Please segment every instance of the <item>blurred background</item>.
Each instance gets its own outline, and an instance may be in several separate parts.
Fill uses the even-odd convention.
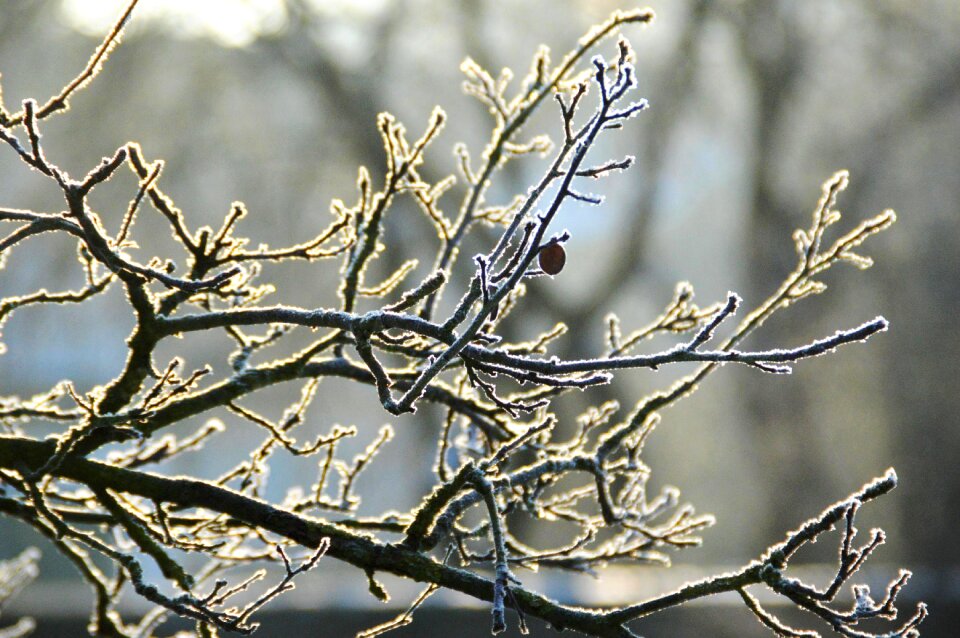
[[[717,516],[701,548],[678,553],[671,568],[614,569],[605,579],[538,574],[523,580],[558,598],[596,605],[638,600],[684,581],[744,564],[807,518],[893,465],[902,479],[898,490],[861,511],[860,529],[882,526],[889,534],[863,578],[878,589],[902,566],[915,571],[900,608],[907,615],[918,598],[931,605],[924,636],[954,636],[960,623],[960,546],[954,540],[960,506],[960,395],[955,368],[960,352],[956,319],[960,310],[960,4],[955,0],[663,0],[653,27],[624,30],[636,51],[640,91],[652,108],[597,148],[597,160],[636,155],[635,167],[591,187],[608,198],[601,209],[570,207],[557,222],[572,231],[566,270],[552,282],[535,280],[507,332],[523,339],[560,320],[572,328],[554,347],[563,356],[587,356],[603,349],[607,312],[617,312],[626,331],[645,324],[670,300],[676,281],[690,281],[704,306],[736,290],[751,309],[772,292],[794,265],[793,229],[807,226],[823,181],[840,168],[850,169],[851,184],[840,200],[844,230],[888,207],[897,210],[899,222],[860,250],[877,261],[866,273],[839,264],[825,279],[831,289],[778,315],[748,342],[753,347],[798,345],[883,314],[892,330],[859,345],[798,365],[790,377],[727,366],[709,379],[698,393],[667,412],[645,451],[655,485],[676,485],[697,509]],[[382,175],[383,156],[374,122],[379,111],[391,111],[417,137],[437,103],[451,115],[444,133],[427,154],[432,180],[455,171],[454,142],[464,141],[477,158],[492,121],[480,104],[461,93],[460,62],[468,55],[494,73],[509,66],[522,76],[541,42],[559,59],[591,25],[632,4],[600,0],[366,0],[223,0],[202,2],[143,0],[120,46],[92,87],[74,99],[71,111],[43,123],[48,158],[79,175],[129,140],[140,141],[146,158],[167,161],[160,183],[194,225],[217,225],[235,199],[250,208],[240,231],[275,246],[301,241],[327,224],[330,199],[354,200],[357,165]],[[132,320],[117,290],[80,308],[25,310],[4,325],[0,395],[37,393],[68,377],[87,391],[120,371]],[[120,8],[113,0],[0,0],[0,69],[7,108],[30,96],[44,102],[79,71]],[[441,412],[427,409],[405,419],[388,419],[369,388],[325,382],[311,414],[318,432],[337,422],[361,427],[355,450],[363,449],[387,421],[399,431],[376,471],[360,482],[364,514],[413,506],[429,487]],[[278,635],[321,619],[329,635],[345,635],[391,616],[367,594],[365,578],[330,562],[304,580],[296,592],[272,604],[261,635]],[[82,634],[90,597],[51,548],[42,545],[41,579],[6,607],[1,625],[23,613],[38,616],[37,636]],[[82,282],[71,242],[45,237],[15,249],[0,274],[0,297]],[[766,635],[736,597],[713,600],[635,624],[645,636]],[[384,274],[410,256],[422,257],[410,281],[420,281],[432,266],[437,237],[413,206],[401,201],[390,216]],[[278,289],[272,301],[311,307],[335,304],[336,263],[324,262],[269,271]],[[52,211],[63,208],[58,192],[5,149],[0,154],[0,206]],[[457,596],[446,594],[398,637],[488,631],[488,611]],[[629,371],[610,386],[558,403],[569,423],[586,407],[616,397],[625,408],[689,370]],[[178,470],[211,477],[258,438],[251,426],[221,414],[233,434],[182,460]],[[547,161],[531,157],[508,165],[489,194],[492,203],[505,203],[539,177]],[[93,195],[100,214],[117,224],[137,183],[125,173]],[[142,212],[134,237],[157,253],[183,262],[159,216]],[[223,371],[228,342],[168,343],[169,353],[188,350],[188,365],[211,360]],[[0,560],[38,541],[25,529],[0,519]],[[299,389],[283,388],[263,395],[257,411],[278,415]],[[273,491],[309,482],[292,463],[273,468]],[[547,107],[525,132],[559,137],[559,116]],[[815,570],[837,550],[831,541],[802,556]],[[480,231],[470,237],[463,255],[479,253],[493,235]],[[399,608],[410,602],[402,583],[386,580]],[[473,272],[463,258],[447,302]],[[446,212],[453,218],[460,191],[455,189]],[[613,56],[614,40],[598,51]]]

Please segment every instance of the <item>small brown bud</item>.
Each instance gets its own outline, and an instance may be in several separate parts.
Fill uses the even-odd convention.
[[[550,275],[556,275],[563,269],[566,259],[565,249],[558,243],[554,243],[542,248],[539,253],[538,258],[540,268],[546,273]]]

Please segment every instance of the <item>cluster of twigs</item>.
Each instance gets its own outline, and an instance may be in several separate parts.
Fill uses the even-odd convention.
[[[0,609],[9,600],[18,594],[21,590],[38,576],[39,572],[37,564],[41,555],[35,548],[29,548],[12,560],[0,562]],[[35,622],[30,618],[21,618],[18,622],[0,629],[0,638],[18,638],[29,635],[35,628]]]
[[[739,342],[777,311],[825,288],[815,277],[841,260],[866,268],[870,261],[854,251],[864,240],[895,221],[889,210],[831,241],[826,233],[839,218],[833,204],[848,180],[842,172],[828,180],[809,229],[796,232],[797,267],[777,292],[714,345],[741,305],[737,294],[705,309],[694,305],[690,286],[682,283],[660,317],[624,336],[619,319],[610,317],[608,352],[575,361],[549,355],[549,347],[566,329],[561,325],[524,343],[507,343],[497,333],[499,321],[522,308],[526,282],[548,274],[536,264],[543,251],[561,246],[570,236],[551,227],[559,209],[572,200],[599,206],[602,199],[583,190],[583,184],[629,168],[633,158],[598,163],[591,156],[598,139],[624,126],[648,106],[636,99],[632,49],[622,37],[611,61],[595,56],[586,72],[575,71],[590,50],[628,24],[650,22],[652,12],[615,13],[554,67],[545,48],[538,53],[518,92],[510,96],[510,74],[493,77],[471,60],[464,64],[467,91],[487,105],[494,120],[490,140],[477,159],[458,145],[463,198],[453,219],[444,213],[455,176],[428,184],[418,171],[447,118],[437,108],[422,135],[412,142],[396,119],[384,113],[377,122],[386,154],[386,173],[379,185],[361,168],[355,205],[334,201],[330,226],[309,241],[287,247],[250,249],[236,230],[246,208],[236,202],[218,228],[191,229],[186,217],[159,188],[163,161],[150,162],[136,143],[125,145],[77,180],[45,156],[39,124],[60,111],[99,70],[137,3],[133,1],[80,75],[44,106],[28,99],[16,114],[0,107],[0,138],[25,164],[48,177],[67,202],[61,213],[0,208],[0,219],[16,229],[0,241],[0,256],[43,233],[66,233],[75,237],[86,284],[80,291],[46,291],[0,300],[0,321],[35,304],[81,303],[113,286],[122,286],[135,319],[122,372],[86,394],[66,382],[30,398],[0,397],[0,511],[33,527],[72,561],[97,596],[89,630],[101,636],[149,636],[170,612],[196,620],[198,635],[255,630],[251,615],[326,555],[366,571],[374,594],[387,596],[374,575],[385,571],[428,584],[422,595],[397,620],[365,633],[371,636],[409,622],[414,609],[441,587],[491,602],[494,634],[507,628],[507,608],[518,611],[521,630],[528,615],[593,636],[631,636],[632,620],[720,591],[739,592],[748,608],[779,636],[813,636],[814,632],[789,627],[762,608],[747,586],[765,586],[849,637],[872,635],[855,629],[860,619],[895,616],[894,600],[910,574],[902,572],[880,604],[857,586],[853,610],[839,611],[829,605],[883,538],[879,531],[860,550],[853,547],[858,506],[894,488],[893,471],[820,514],[748,566],[637,604],[608,610],[586,610],[549,600],[524,587],[518,569],[548,568],[591,573],[611,563],[667,563],[669,552],[700,543],[698,534],[714,520],[683,503],[674,489],[651,493],[642,450],[663,409],[685,396],[722,363],[739,363],[772,373],[789,373],[791,365],[886,330],[882,317],[798,347],[756,351],[737,349]],[[338,426],[311,442],[297,439],[320,378],[343,377],[370,386],[384,410],[397,416],[425,401],[442,405],[448,414],[439,429],[435,487],[413,511],[359,518],[355,479],[387,445],[394,431],[387,425],[352,462],[337,457],[339,444],[359,431]],[[702,366],[668,389],[645,398],[624,418],[613,401],[582,414],[573,437],[561,438],[550,402],[561,393],[609,382],[614,370],[661,366],[696,361]],[[164,430],[219,408],[263,428],[265,437],[243,462],[216,479],[177,478],[144,469],[195,451],[224,429],[214,420],[181,439]],[[440,245],[432,273],[415,286],[405,281],[417,264],[410,260],[379,284],[368,283],[369,267],[388,246],[383,220],[400,196],[410,196],[436,228]],[[287,260],[340,260],[339,309],[265,305],[270,287],[258,283],[263,268]],[[156,347],[170,336],[222,330],[235,342],[228,376],[218,379],[209,366],[187,371],[179,357],[157,367]],[[837,575],[824,591],[783,575],[795,551],[837,525],[844,526]],[[499,168],[516,157],[553,153],[541,180],[507,206],[488,206],[484,198]],[[317,459],[316,482],[276,505],[263,500],[268,464],[286,454]],[[167,220],[187,259],[185,270],[161,255],[137,261],[136,220],[147,204]],[[507,518],[518,511],[542,522],[562,521],[577,530],[561,548],[530,548],[511,533]],[[229,603],[266,574],[232,584],[216,575],[254,560],[282,562],[282,580],[243,606]],[[115,216],[94,211],[87,196],[127,165],[138,181],[128,208]],[[258,390],[286,382],[302,382],[301,397],[276,421],[251,408]],[[554,148],[547,138],[521,139],[521,126],[553,97],[559,108],[562,139]],[[497,243],[466,266],[457,259],[464,237],[479,223],[500,229]],[[157,607],[135,624],[126,623],[114,607],[127,586]],[[457,266],[472,268],[472,280],[442,319],[440,298]],[[309,344],[287,358],[263,354],[302,327],[318,333]],[[674,347],[652,354],[632,353],[657,332],[684,335]],[[44,441],[31,435],[31,422],[62,423],[59,435]],[[916,636],[923,607],[911,618],[886,636]],[[192,573],[179,562],[183,552],[204,555],[208,564]],[[145,562],[155,563],[164,582],[149,582]],[[110,559],[112,574],[99,568],[90,553]],[[308,550],[300,562],[289,557],[299,547]]]

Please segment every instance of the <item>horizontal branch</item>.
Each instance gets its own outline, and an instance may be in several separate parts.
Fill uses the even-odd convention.
[[[186,508],[201,508],[227,515],[245,524],[280,535],[306,547],[317,548],[329,538],[328,555],[371,573],[380,571],[454,590],[487,602],[494,599],[494,583],[469,571],[448,566],[402,544],[385,544],[336,524],[290,512],[232,490],[191,478],[170,478],[141,471],[135,471],[70,456],[53,469],[57,476],[84,484],[96,490],[108,489]],[[624,626],[630,621],[699,598],[763,583],[787,583],[780,574],[791,554],[799,547],[833,528],[860,504],[890,492],[897,484],[896,474],[890,469],[883,477],[875,479],[847,498],[829,507],[772,547],[762,557],[739,570],[690,583],[673,592],[631,606],[605,611],[594,611],[561,605],[513,583],[510,604],[518,606],[524,613],[546,620],[556,629],[571,628],[594,636],[625,638],[635,635]],[[46,464],[54,450],[54,444],[18,437],[0,436],[0,467],[21,471],[32,471]]]
[[[339,358],[325,361],[304,363],[294,359],[247,369],[243,372],[201,390],[192,393],[148,413],[117,414],[100,419],[106,424],[135,421],[139,431],[146,435],[151,435],[169,425],[175,424],[208,411],[261,389],[284,382],[307,378],[336,377],[373,385],[376,380],[368,370],[345,359]],[[438,384],[430,386],[424,395],[424,400],[444,405],[468,417],[489,436],[496,440],[508,438],[509,434],[497,419],[497,411],[492,407],[485,407]],[[74,447],[74,455],[84,455],[111,441],[111,428],[101,428],[91,432]],[[409,387],[411,380],[409,376],[395,378],[395,384],[401,389]]]
[[[699,343],[681,344],[656,354],[561,361],[510,354],[502,350],[488,348],[474,344],[465,345],[459,351],[463,356],[477,361],[505,366],[498,371],[523,379],[523,373],[529,372],[550,375],[563,375],[635,368],[656,368],[662,365],[685,362],[738,363],[754,366],[773,372],[788,372],[789,368],[777,364],[789,363],[824,354],[844,345],[861,341],[887,329],[888,323],[883,317],[878,317],[853,329],[840,331],[831,336],[794,348],[756,351],[726,350],[699,350]],[[159,319],[160,334],[170,335],[219,327],[284,323],[316,328],[333,328],[361,334],[371,334],[391,329],[403,330],[451,345],[457,344],[462,339],[442,326],[413,315],[384,311],[375,311],[360,315],[343,311],[322,309],[308,310],[283,306],[268,308],[234,309],[180,317]]]
[[[370,572],[387,572],[420,582],[432,583],[489,602],[494,598],[494,582],[468,571],[445,565],[424,554],[406,549],[401,545],[380,543],[367,536],[321,520],[293,513],[232,490],[190,478],[170,478],[146,472],[129,470],[90,460],[70,456],[55,468],[55,475],[93,487],[108,489],[186,508],[201,508],[225,514],[256,528],[278,534],[308,548],[318,548],[325,537],[331,542],[326,555]],[[514,601],[526,614],[543,619],[557,629],[567,628],[603,638],[627,638],[633,634],[612,624],[601,613],[562,605],[518,586],[511,586]],[[0,436],[0,467],[18,470],[32,471],[46,463],[53,452],[53,444],[19,437]]]

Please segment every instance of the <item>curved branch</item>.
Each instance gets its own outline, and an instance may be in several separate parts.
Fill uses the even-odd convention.
[[[64,460],[55,470],[56,475],[91,486],[135,495],[185,508],[202,508],[226,514],[249,525],[280,535],[306,547],[318,548],[325,538],[331,543],[326,555],[371,572],[380,571],[396,574],[416,581],[433,583],[484,601],[493,601],[495,583],[468,571],[448,566],[426,555],[395,545],[381,543],[337,525],[287,511],[229,489],[189,478],[169,478],[150,473],[119,468],[100,462],[73,457]],[[558,630],[568,628],[602,638],[628,638],[633,634],[608,620],[602,613],[564,606],[528,590],[513,586],[513,600],[525,613],[545,620]],[[43,466],[54,451],[51,444],[18,437],[0,436],[0,467],[36,469]]]

